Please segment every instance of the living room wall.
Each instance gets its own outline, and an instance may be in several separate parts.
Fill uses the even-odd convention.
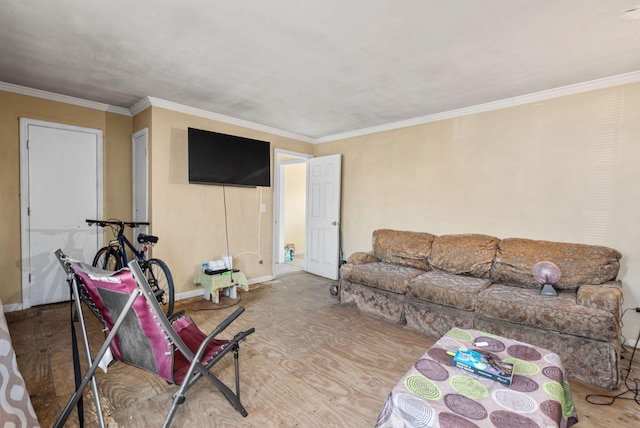
[[[131,175],[130,168],[122,168],[122,165],[131,165],[131,117],[98,110],[4,91],[0,91],[0,181],[2,185],[0,189],[0,224],[0,273],[0,298],[4,304],[20,304],[22,300],[22,282],[20,203],[20,130],[19,121],[22,117],[102,130],[104,142],[104,218],[115,217],[129,217],[131,213]]]
[[[200,270],[202,262],[219,259],[228,251],[233,257],[234,268],[242,270],[251,282],[272,278],[273,226],[273,187],[249,188],[188,183],[188,146],[187,131],[189,127],[236,135],[270,142],[272,155],[275,148],[312,155],[315,147],[311,144],[264,132],[158,107],[151,107],[141,113],[147,114],[150,119],[141,121],[139,127],[150,126],[150,194],[151,232],[159,236],[159,242],[153,249],[153,256],[163,259],[170,268],[175,282],[176,294],[197,292],[200,288],[193,285],[193,280]],[[260,213],[260,204],[266,204],[266,212]],[[134,122],[139,123],[136,115]]]
[[[640,82],[508,108],[320,144],[315,151],[318,156],[339,153],[343,155],[342,226],[344,255],[371,250],[371,233],[378,228],[424,231],[436,234],[481,233],[503,238],[514,237],[603,245],[615,248],[623,254],[619,277],[623,282],[625,307],[640,307],[640,226],[640,107]],[[640,320],[635,313],[629,313],[623,318],[625,336],[632,340],[638,335]]]

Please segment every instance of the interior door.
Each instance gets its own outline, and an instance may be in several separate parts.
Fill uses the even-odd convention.
[[[307,185],[307,209],[308,217],[307,221],[306,256],[305,254],[307,272],[335,280],[338,279],[339,261],[340,207],[341,189],[341,154],[309,159]]]
[[[148,128],[144,129],[133,134],[132,141],[133,195],[133,205],[132,221],[137,222],[149,222],[148,207]],[[149,233],[149,226],[140,226],[133,235],[135,237],[139,233]],[[140,248],[141,246],[135,238],[132,242]]]
[[[85,218],[100,218],[102,211],[102,131],[21,118],[21,182],[23,298],[23,307],[69,300],[69,291],[64,274],[53,252],[59,248],[72,258],[91,262],[102,241],[100,228],[86,225]]]

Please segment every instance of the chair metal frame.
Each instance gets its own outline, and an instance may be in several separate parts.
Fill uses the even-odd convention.
[[[176,320],[169,321],[157,301],[137,261],[131,261],[128,265],[136,284],[125,304],[96,355],[92,361],[86,331],[81,302],[83,301],[104,325],[104,320],[97,311],[87,292],[82,289],[86,286],[74,269],[84,272],[99,270],[83,263],[72,261],[59,250],[55,253],[67,276],[67,281],[71,289],[76,311],[81,329],[88,368],[55,424],[55,428],[64,426],[74,406],[81,400],[83,392],[91,382],[99,426],[104,428],[104,422],[97,385],[94,374],[104,356],[117,336],[126,316],[131,312],[138,297],[143,296],[149,309],[168,342],[172,352],[166,358],[170,358],[173,371],[173,354],[178,351],[190,364],[187,374],[182,381],[178,390],[173,396],[172,405],[162,427],[169,427],[179,406],[184,403],[186,391],[203,376],[215,385],[235,409],[245,418],[248,413],[240,401],[239,362],[239,342],[246,340],[247,336],[255,332],[255,327],[238,333],[205,364],[200,361],[207,351],[208,345],[237,318],[244,312],[243,306],[237,309],[204,338],[197,351],[193,353],[174,329],[172,323]],[[235,392],[210,372],[211,368],[229,352],[234,352]],[[101,271],[108,275],[115,272]]]

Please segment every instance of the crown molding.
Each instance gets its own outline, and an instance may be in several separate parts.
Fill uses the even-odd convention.
[[[74,97],[22,86],[4,82],[0,82],[0,90],[4,91],[37,98],[83,107],[101,111],[108,112],[128,116],[132,115],[128,108],[118,107],[102,103],[87,100]]]
[[[149,97],[145,97],[139,101],[131,107],[130,108],[129,110],[133,116],[134,116],[140,113],[150,107],[152,106],[151,101]]]
[[[200,109],[153,97],[146,97],[140,100],[129,109],[96,102],[4,82],[0,82],[0,90],[4,91],[48,100],[128,116],[133,116],[153,106],[264,132],[314,144],[318,144],[418,125],[525,104],[542,101],[559,97],[632,83],[640,82],[640,71],[632,72],[565,86],[529,94],[419,117],[372,127],[322,137],[314,138],[280,129]]]
[[[195,116],[255,130],[269,133],[293,139],[310,143],[314,143],[314,138],[299,134],[245,120],[232,117],[200,109],[153,97],[147,97],[137,103],[134,107],[139,105],[146,106],[148,101],[149,106],[158,107]],[[148,107],[144,107],[141,111]]]
[[[640,81],[640,71],[632,72],[565,86],[487,103],[443,112],[391,123],[323,137],[315,138],[313,142],[317,144],[334,141],[413,126],[474,114],[536,102],[555,98],[570,95],[632,83]]]

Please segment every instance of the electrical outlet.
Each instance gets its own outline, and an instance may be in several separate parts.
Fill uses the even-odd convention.
[[[260,212],[262,213],[266,212],[266,204],[260,204]]]

